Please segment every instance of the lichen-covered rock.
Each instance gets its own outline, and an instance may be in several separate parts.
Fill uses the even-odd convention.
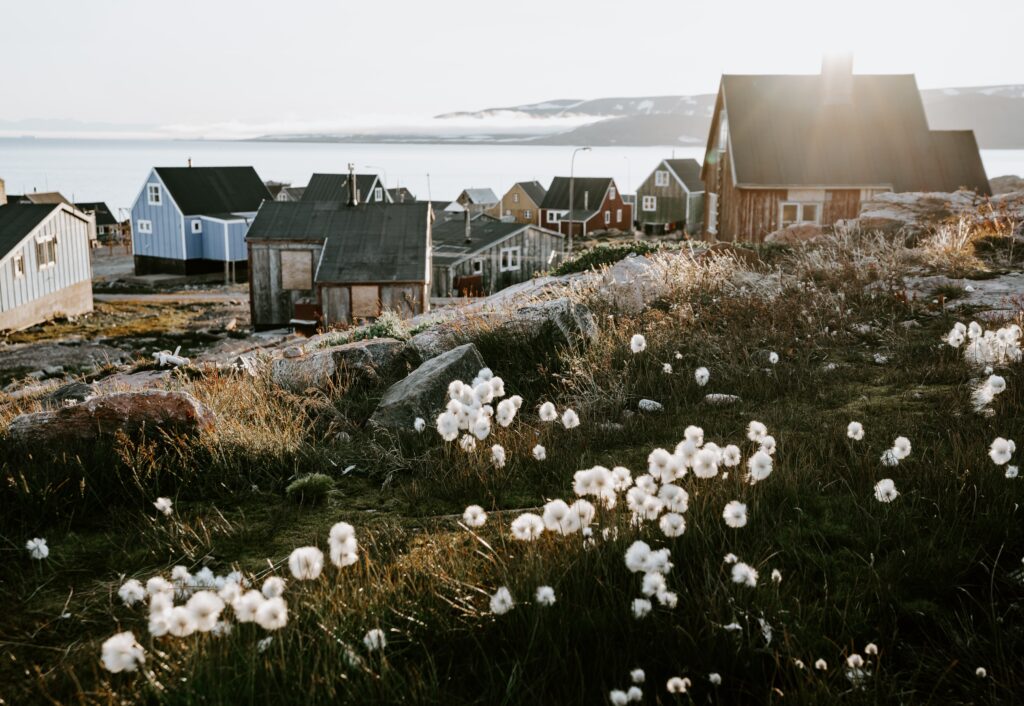
[[[88,441],[111,436],[120,431],[130,432],[158,430],[182,434],[197,434],[211,429],[215,421],[215,415],[188,392],[148,391],[115,393],[91,398],[75,405],[52,410],[19,415],[13,419],[6,432],[12,441],[42,443],[66,441]]]
[[[406,377],[387,390],[370,419],[370,424],[384,429],[411,430],[416,417],[431,419],[443,410],[447,397],[447,386],[454,380],[471,381],[485,365],[479,352],[474,344],[464,344],[426,361]]]
[[[278,358],[272,363],[271,380],[279,386],[296,393],[310,389],[327,390],[346,371],[366,375],[376,375],[378,370],[393,362],[405,347],[404,343],[392,338],[379,338],[358,341],[311,351],[299,356]]]

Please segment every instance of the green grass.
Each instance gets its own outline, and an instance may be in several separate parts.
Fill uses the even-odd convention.
[[[703,703],[1013,703],[1024,663],[1021,509],[1024,481],[1008,481],[985,455],[992,438],[1024,428],[1020,363],[1002,371],[1009,383],[988,418],[971,412],[972,371],[957,351],[937,344],[956,318],[864,290],[887,270],[880,257],[867,269],[840,262],[821,264],[779,256],[781,266],[799,274],[776,298],[722,290],[712,283],[668,297],[637,318],[595,308],[601,325],[598,340],[584,350],[568,350],[502,330],[473,334],[485,360],[525,401],[517,421],[468,455],[433,433],[380,434],[364,426],[375,401],[404,371],[403,364],[373,380],[350,380],[317,399],[288,395],[260,379],[208,378],[188,383],[226,422],[213,437],[199,440],[129,439],[86,449],[6,450],[0,471],[0,535],[5,549],[0,590],[9,609],[0,620],[0,691],[9,702],[296,703],[605,703],[609,689],[629,687],[629,669],[645,668],[644,703],[687,703],[664,691],[669,676],[689,676],[693,701]],[[665,540],[655,523],[633,528],[622,497],[615,510],[599,510],[592,546],[577,535],[519,543],[507,531],[514,516],[558,496],[571,501],[573,472],[597,464],[643,472],[651,448],[674,448],[688,423],[701,425],[708,440],[754,450],[743,434],[752,418],[766,423],[779,444],[771,477],[751,487],[734,468],[726,479],[679,481],[691,493],[685,535]],[[261,654],[255,644],[267,634],[254,625],[240,625],[227,637],[149,638],[144,609],[121,606],[115,591],[126,575],[143,579],[176,565],[287,576],[286,557],[298,545],[326,546],[327,529],[339,519],[354,524],[361,547],[359,563],[305,583],[288,580],[289,623]],[[667,579],[680,604],[636,621],[628,610],[641,582],[623,563],[624,550],[637,538],[671,549],[674,568]],[[148,650],[148,674],[106,674],[97,663],[102,639],[130,628]],[[844,658],[870,642],[880,646],[864,691],[853,690],[842,671]],[[297,504],[286,496],[289,483],[316,472],[334,487],[317,505]],[[535,409],[545,399],[578,410],[583,424],[572,431],[538,421]],[[733,585],[722,557],[731,551],[761,572],[757,589]],[[912,439],[913,454],[896,468],[883,468],[878,458],[899,434]],[[720,511],[733,498],[748,503],[750,523],[737,531],[724,525]],[[487,598],[500,585],[508,585],[519,605],[505,616],[490,615]],[[882,477],[892,477],[902,495],[890,506],[876,502],[871,488]],[[484,505],[491,518],[472,533],[458,523],[469,503]],[[33,564],[21,547],[33,535],[49,539],[51,559]],[[361,637],[378,626],[388,634],[384,653],[366,653]],[[719,408],[702,402],[707,392],[737,393],[741,402]],[[553,585],[558,602],[550,608],[531,604],[540,584]],[[172,518],[159,517],[149,503],[160,493],[176,500]],[[510,460],[501,470],[488,462],[490,443],[503,444]],[[868,431],[861,443],[846,439],[846,424],[856,418]],[[627,341],[639,331],[648,339],[644,354],[631,355]],[[636,413],[641,397],[663,402],[661,414]],[[691,373],[700,364],[712,370],[708,386],[698,388]],[[529,455],[536,442],[548,448],[544,463]],[[863,322],[876,328],[870,336],[850,333]],[[764,363],[766,350],[780,353],[775,367]],[[760,619],[772,626],[772,641],[765,642]],[[811,668],[817,658],[828,660],[827,672]],[[708,683],[709,672],[722,674],[722,686]],[[884,366],[872,362],[877,351],[890,357]],[[721,629],[736,621],[742,633]]]

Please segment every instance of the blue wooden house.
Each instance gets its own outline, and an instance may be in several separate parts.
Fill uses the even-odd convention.
[[[187,275],[225,272],[238,279],[247,277],[247,253],[245,235],[262,202],[272,200],[268,189],[252,167],[156,167],[151,170],[132,208],[133,251],[136,275],[171,274]]]

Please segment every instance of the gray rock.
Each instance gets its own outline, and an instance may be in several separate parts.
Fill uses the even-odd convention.
[[[72,402],[76,403],[83,401],[96,393],[92,386],[86,383],[78,381],[74,381],[61,386],[45,397],[45,403],[49,406],[61,407]]]
[[[721,393],[710,393],[704,396],[704,401],[709,404],[719,406],[734,404],[740,402],[741,398],[736,395]]]
[[[598,334],[597,322],[589,308],[566,297],[529,305],[518,309],[515,314],[505,325],[537,335],[548,322],[553,325],[559,336],[559,343],[586,345],[594,342]]]
[[[662,412],[664,408],[662,404],[656,401],[648,399],[641,399],[638,403],[638,409],[643,412],[654,413]]]
[[[311,388],[321,390],[329,389],[344,371],[376,376],[378,370],[390,364],[405,349],[405,344],[393,338],[379,338],[359,341],[312,351],[302,356],[278,358],[272,363],[271,380],[280,387],[299,393]]]
[[[370,424],[381,428],[411,430],[416,417],[431,419],[444,408],[448,385],[455,380],[471,381],[485,365],[479,352],[474,344],[464,344],[426,361],[405,378],[388,389],[370,419]]]
[[[134,372],[119,372],[96,381],[92,385],[96,394],[104,394],[116,392],[138,391],[165,387],[172,374],[172,370],[146,370]]]
[[[102,437],[110,437],[120,431],[131,432],[160,430],[187,434],[203,432],[211,428],[215,420],[213,413],[187,392],[142,391],[118,393],[95,397],[75,405],[49,411],[21,414],[13,419],[8,428],[8,437],[15,442],[89,441]]]

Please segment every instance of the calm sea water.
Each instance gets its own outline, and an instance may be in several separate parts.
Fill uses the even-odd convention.
[[[76,201],[105,201],[113,210],[130,208],[151,166],[184,166],[191,157],[195,166],[252,165],[263,179],[305,185],[313,172],[344,172],[351,161],[359,170],[384,174],[387,186],[406,186],[419,198],[452,199],[465,187],[492,187],[500,196],[513,182],[536,179],[546,186],[554,175],[568,175],[573,148],[558,146],[464,145],[428,144],[261,143],[253,142],[59,139],[5,139],[0,139],[0,173],[10,193],[57,190]],[[576,154],[575,173],[581,176],[611,176],[630,194],[664,157],[702,157],[703,147],[596,147],[590,152]],[[985,150],[982,155],[989,177],[1010,174],[1024,175],[1024,150]]]

